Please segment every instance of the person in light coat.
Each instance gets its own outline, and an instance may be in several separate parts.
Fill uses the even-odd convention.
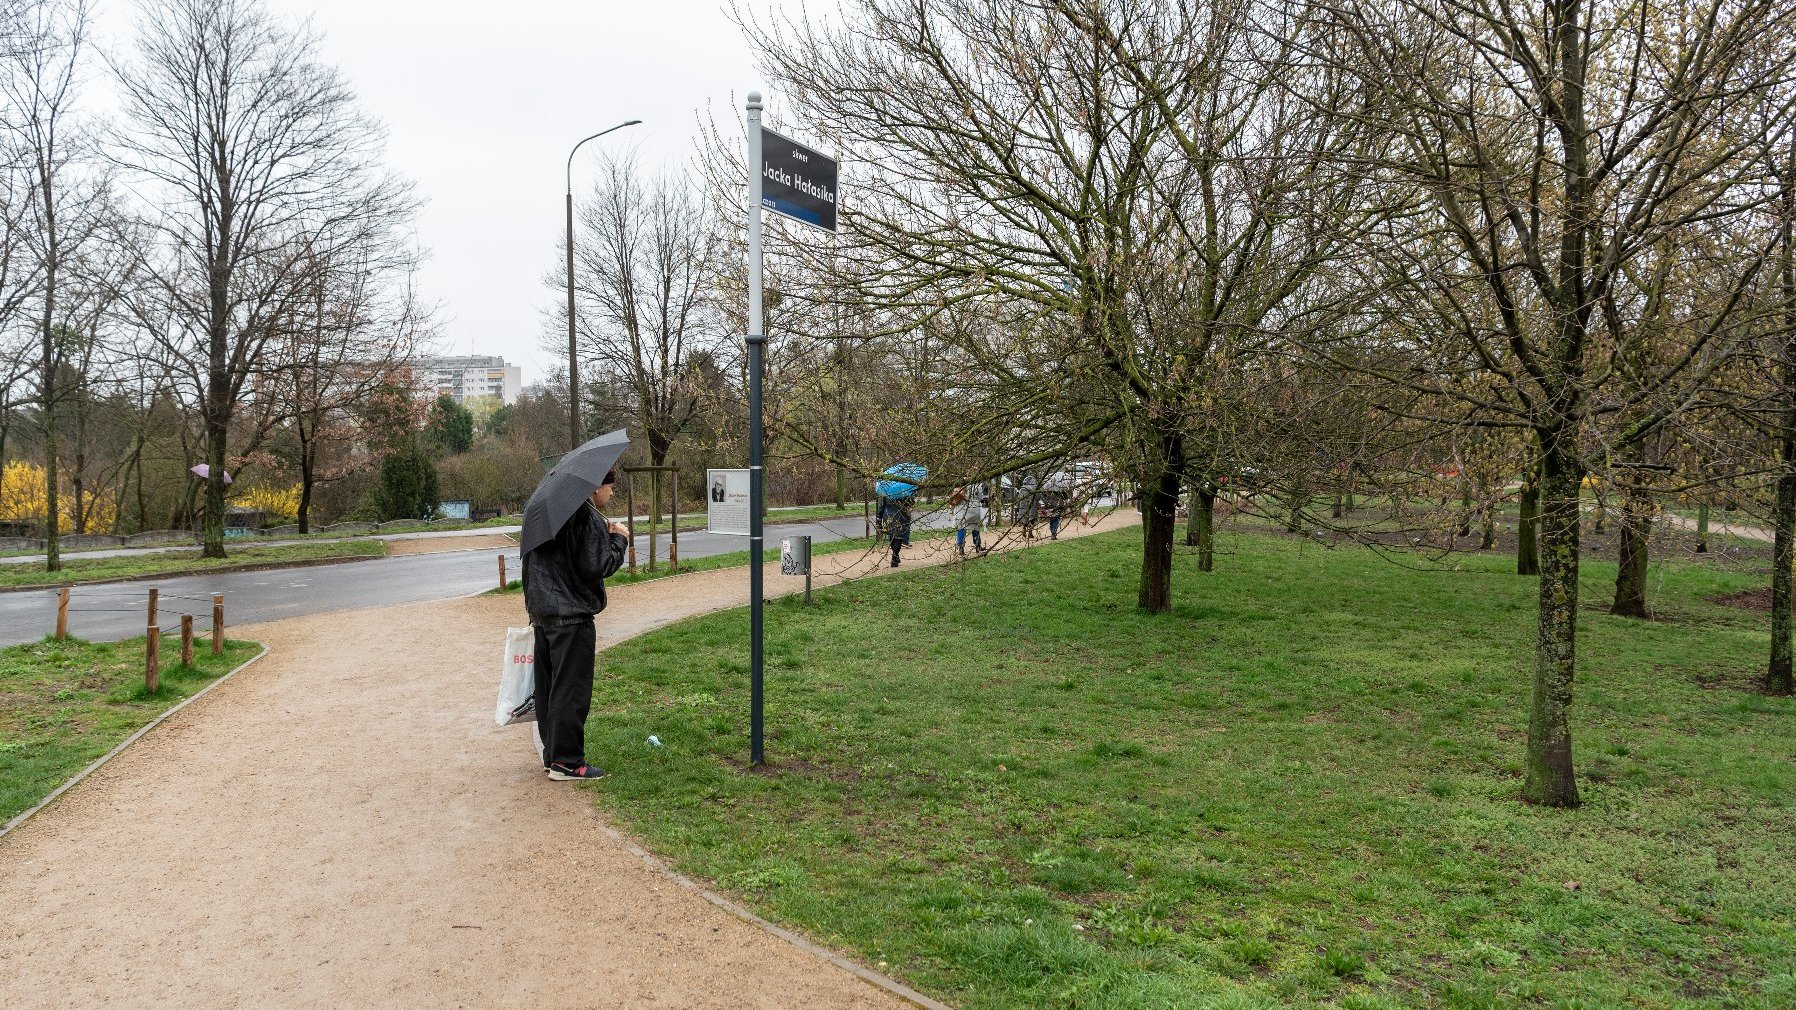
[[[975,550],[982,555],[989,550],[982,544],[981,531],[984,520],[984,507],[985,493],[982,485],[957,487],[947,502],[952,509],[956,527],[957,554],[964,557],[967,536],[970,531]]]

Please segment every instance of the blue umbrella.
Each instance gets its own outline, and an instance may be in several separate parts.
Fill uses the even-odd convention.
[[[882,477],[875,485],[876,494],[885,498],[901,499],[913,496],[920,485],[927,479],[928,471],[924,466],[913,463],[899,463],[889,467],[883,472]]]

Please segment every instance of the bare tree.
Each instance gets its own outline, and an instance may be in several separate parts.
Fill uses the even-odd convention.
[[[646,441],[649,465],[665,466],[672,443],[696,413],[700,401],[690,368],[692,355],[709,350],[720,338],[718,317],[712,301],[720,247],[705,204],[679,174],[647,175],[637,156],[606,157],[589,200],[580,208],[575,277],[580,345],[585,356],[598,361],[597,384],[627,394],[628,411]],[[660,474],[651,474],[651,500],[659,509]],[[557,288],[564,282],[558,275],[548,281]]]
[[[1070,454],[1100,438],[1142,486],[1145,533],[1138,602],[1151,613],[1170,609],[1174,511],[1193,458],[1209,458],[1208,447],[1192,445],[1222,351],[1289,322],[1288,300],[1339,250],[1347,227],[1331,193],[1346,177],[1330,169],[1356,139],[1321,110],[1334,99],[1296,100],[1287,83],[1338,89],[1340,83],[1307,75],[1287,34],[1305,29],[1267,4],[1224,8],[1168,0],[863,0],[845,5],[841,24],[750,25],[749,33],[779,88],[821,135],[839,140],[851,161],[853,201],[841,211],[869,301],[926,316],[950,304],[990,302],[1002,328],[946,328],[969,337],[957,349],[992,379],[969,427],[972,438],[1004,431],[1005,419],[1056,409],[1060,417],[1014,465]]]
[[[299,456],[300,488],[297,521],[300,534],[309,533],[309,516],[316,486],[355,473],[354,466],[322,467],[320,450],[332,443],[351,443],[361,435],[356,410],[376,390],[406,383],[402,373],[427,330],[429,319],[412,283],[415,253],[388,235],[370,235],[367,244],[338,251],[343,261],[334,263],[320,256],[302,261],[312,298],[296,306],[296,315],[283,328],[272,358],[278,370],[274,381],[283,420],[291,425]]]
[[[42,0],[25,8],[26,42],[16,49],[4,83],[16,119],[13,126],[29,177],[27,235],[35,262],[39,356],[37,404],[43,446],[46,481],[46,570],[61,569],[57,419],[63,365],[70,349],[63,333],[57,296],[67,262],[94,230],[95,187],[80,177],[77,161],[85,146],[72,110],[83,61],[89,11],[85,0]]]
[[[29,254],[25,235],[30,189],[28,170],[10,134],[0,140],[0,471],[5,467],[7,441],[19,409],[31,401],[25,386],[33,371],[32,362],[37,353],[35,341],[15,331],[14,325],[38,290],[37,260]]]
[[[1687,0],[1652,9],[1555,0],[1525,9],[1510,5],[1406,0],[1389,4],[1334,7],[1333,58],[1359,70],[1366,113],[1388,131],[1390,143],[1366,169],[1414,192],[1416,217],[1366,249],[1368,288],[1386,293],[1381,321],[1355,338],[1356,353],[1386,362],[1385,376],[1433,401],[1435,413],[1527,432],[1538,468],[1539,615],[1523,796],[1545,805],[1577,804],[1570,721],[1578,609],[1580,482],[1596,462],[1631,447],[1687,407],[1704,381],[1748,331],[1748,298],[1773,244],[1737,227],[1765,195],[1754,145],[1740,127],[1766,102],[1796,55],[1788,13],[1772,0]],[[1712,285],[1673,305],[1652,282],[1671,237],[1699,235],[1729,254]]]
[[[1765,682],[1768,692],[1787,695],[1796,690],[1792,644],[1792,607],[1796,602],[1796,449],[1796,130],[1786,130],[1779,145],[1775,133],[1762,156],[1779,184],[1775,205],[1777,244],[1777,268],[1772,301],[1776,313],[1772,344],[1777,405],[1775,428],[1775,503],[1773,511],[1774,543],[1772,567],[1771,644]]]
[[[142,8],[135,54],[116,65],[128,125],[118,142],[118,159],[157,210],[152,247],[144,250],[143,266],[178,325],[152,332],[189,366],[200,401],[210,475],[206,483],[202,551],[213,558],[223,556],[224,476],[234,415],[257,391],[255,377],[269,370],[268,351],[310,293],[303,268],[310,258],[339,259],[368,228],[412,210],[409,186],[378,171],[382,130],[357,109],[353,93],[335,69],[320,61],[318,36],[307,27],[285,24],[256,0],[148,0]]]

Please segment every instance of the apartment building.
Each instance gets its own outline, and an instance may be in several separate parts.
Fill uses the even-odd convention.
[[[505,405],[515,404],[521,390],[521,367],[508,365],[501,356],[471,355],[465,356],[422,358],[417,362],[415,374],[422,389],[433,396],[447,394],[464,404],[471,399],[489,396],[498,398]]]

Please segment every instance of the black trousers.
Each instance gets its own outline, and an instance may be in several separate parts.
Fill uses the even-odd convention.
[[[553,626],[535,625],[534,700],[539,730],[544,744],[544,762],[578,766],[584,764],[584,727],[590,709],[595,665],[595,631],[593,622],[589,619],[581,623]]]

